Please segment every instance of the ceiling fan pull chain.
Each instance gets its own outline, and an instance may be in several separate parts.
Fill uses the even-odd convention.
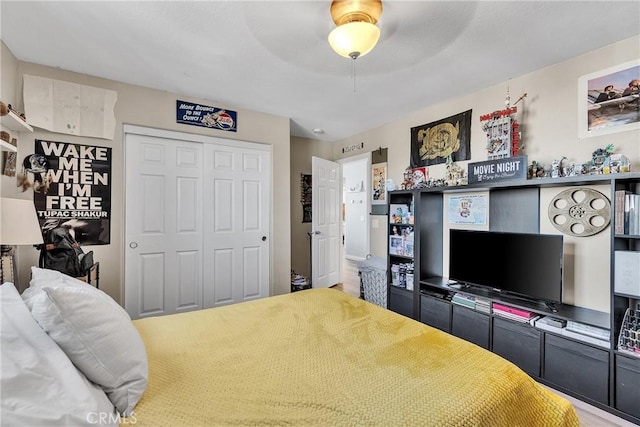
[[[356,73],[355,64],[356,62],[355,57],[352,61],[352,71],[351,75],[353,83],[353,91],[355,94],[356,90]]]

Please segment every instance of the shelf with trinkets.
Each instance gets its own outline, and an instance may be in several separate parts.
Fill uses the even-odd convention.
[[[635,329],[640,311],[640,289],[616,289],[616,281],[620,282],[622,273],[615,268],[616,252],[623,251],[639,258],[633,265],[640,276],[640,234],[620,228],[620,210],[615,201],[616,190],[640,197],[640,172],[603,173],[609,161],[597,165],[586,165],[587,170],[596,170],[601,173],[568,175],[555,178],[550,176],[490,182],[480,182],[464,185],[431,187],[390,192],[390,202],[401,203],[397,200],[412,200],[414,204],[414,257],[416,285],[412,292],[402,288],[390,287],[390,309],[426,323],[428,319],[464,339],[475,339],[480,335],[482,344],[497,352],[508,335],[514,341],[522,334],[527,336],[528,347],[514,349],[516,355],[507,354],[526,364],[537,380],[635,423],[640,422],[640,408],[636,404],[640,396],[640,335]],[[453,290],[442,284],[448,279],[443,276],[443,260],[446,196],[466,192],[489,192],[489,229],[497,230],[540,233],[541,189],[560,187],[586,189],[591,186],[607,186],[611,191],[601,194],[612,201],[609,208],[611,223],[604,224],[602,232],[609,233],[611,241],[610,281],[606,286],[611,295],[611,310],[605,312],[564,304],[560,305],[556,315],[564,319],[610,331],[609,344],[595,345],[588,340],[544,330],[486,314],[453,304],[449,298],[452,292],[479,292],[474,290]],[[544,315],[544,308],[532,303],[510,301],[507,297],[506,302]],[[492,292],[489,299],[502,300],[504,296]],[[533,368],[529,364],[533,355],[540,358]],[[640,279],[633,279],[633,285],[640,288]],[[614,156],[614,160],[624,162],[623,158]],[[395,260],[389,256],[390,267]]]
[[[33,132],[33,128],[25,121],[24,115],[12,109],[10,105],[6,105],[0,101],[0,151],[17,152],[17,139],[15,135],[21,132]]]

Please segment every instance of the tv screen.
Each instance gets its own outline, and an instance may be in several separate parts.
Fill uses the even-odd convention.
[[[449,278],[464,284],[488,287],[496,290],[546,302],[562,303],[563,237],[560,235],[552,235],[463,230],[452,230],[450,231]]]

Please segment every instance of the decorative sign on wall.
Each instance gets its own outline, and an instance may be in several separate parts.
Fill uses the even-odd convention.
[[[515,157],[491,160],[480,162],[468,163],[468,183],[471,184],[483,182],[493,182],[517,179],[526,179],[527,173],[527,159],[525,155],[519,157]]]
[[[361,143],[349,145],[350,146],[344,147],[342,149],[342,153],[348,153],[353,151],[360,150],[364,148],[364,144],[362,141]]]
[[[574,187],[562,191],[556,195],[549,205],[548,210],[548,215],[549,219],[555,228],[565,234],[578,237],[584,237],[594,235],[604,230],[610,224],[610,201],[605,195],[598,191],[593,189],[582,187]]]
[[[111,196],[110,192],[112,148],[40,140],[35,140],[35,153],[25,158],[23,163],[22,186],[31,186],[34,190],[34,202],[41,228],[43,232],[61,225],[71,228],[74,232],[76,240],[82,245],[101,245],[110,243],[110,222]]]
[[[470,147],[471,125],[471,117],[472,109],[462,113],[427,124],[411,128],[411,167],[417,167],[445,163],[448,157],[451,156],[453,162],[471,159]]]
[[[228,131],[237,132],[237,112],[204,105],[177,100],[176,102],[177,118],[177,123],[179,123]]]
[[[312,174],[301,174],[301,202],[303,210],[303,214],[302,223],[308,223],[312,221]]]

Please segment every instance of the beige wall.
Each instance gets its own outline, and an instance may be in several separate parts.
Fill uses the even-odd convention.
[[[290,188],[288,184],[290,177],[290,123],[288,118],[235,108],[231,105],[223,105],[215,101],[194,98],[103,79],[30,63],[18,62],[17,73],[14,84],[18,86],[18,93],[22,93],[22,75],[27,74],[93,86],[116,91],[118,99],[115,108],[117,125],[113,140],[78,137],[36,129],[34,133],[20,139],[18,149],[18,160],[34,150],[34,139],[41,139],[112,147],[112,199],[111,244],[85,248],[94,251],[95,260],[100,261],[100,287],[122,304],[123,300],[124,234],[124,194],[127,186],[124,180],[123,124],[127,124],[269,144],[272,146],[272,159],[273,181],[271,233],[271,294],[289,293],[290,251]],[[175,116],[175,99],[202,103],[238,111],[238,132],[234,133],[177,124]],[[28,266],[37,263],[37,253],[29,247],[29,254],[20,257],[21,267],[21,279],[28,278]],[[12,188],[8,195],[12,197],[25,197]],[[7,187],[3,176],[3,190]],[[5,66],[3,61],[2,70],[4,76]]]
[[[311,231],[311,223],[302,223],[302,206],[300,202],[301,197],[300,184],[300,174],[311,174],[312,170],[312,156],[323,158],[329,160],[333,160],[333,144],[331,143],[303,138],[291,137],[291,167],[290,174],[291,210],[290,214],[291,220],[291,268],[298,273],[310,278],[310,263],[309,259],[310,255],[309,242],[307,238],[307,233]]]
[[[402,118],[335,143],[334,159],[347,157],[340,152],[343,147],[363,141],[365,151],[388,146],[388,176],[397,183],[402,183],[402,173],[409,164],[410,152],[410,128],[437,120],[471,109],[473,110],[471,144],[472,162],[486,160],[485,139],[478,116],[503,108],[507,85],[513,102],[526,91],[528,97],[518,105],[518,117],[523,135],[524,152],[530,161],[535,160],[548,165],[555,159],[566,155],[569,162],[584,162],[590,160],[593,150],[614,143],[616,153],[623,153],[631,160],[634,170],[640,170],[640,131],[630,131],[578,140],[578,77],[636,59],[640,57],[640,35],[631,38],[511,80],[462,97],[447,100]],[[565,236],[566,250],[572,258],[573,271],[568,272],[574,283],[565,292],[567,298],[565,302],[609,312],[609,240],[606,232],[596,236],[576,239]],[[372,254],[383,256],[386,254],[386,229],[382,227],[377,229],[371,227]],[[564,188],[548,190],[553,193],[550,197],[545,190],[541,199],[541,232],[560,233],[548,222],[546,211],[548,201]],[[430,177],[444,177],[444,165],[429,167]],[[464,168],[467,162],[460,162]]]

